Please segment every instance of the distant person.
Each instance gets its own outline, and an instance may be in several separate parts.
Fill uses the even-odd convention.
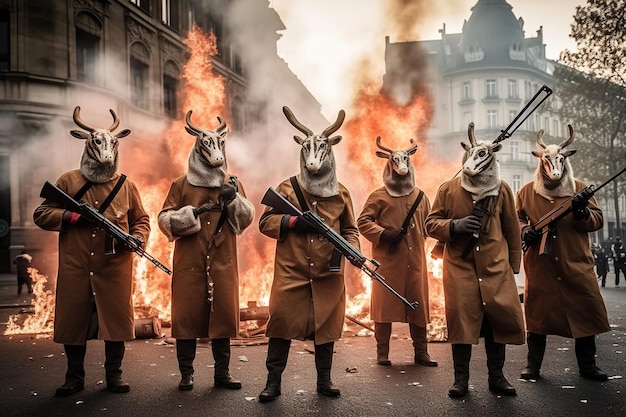
[[[612,254],[615,272],[615,286],[619,286],[620,270],[623,275],[626,282],[626,249],[624,246],[620,237],[617,237],[614,244],[612,248]]]
[[[33,293],[33,284],[30,270],[28,269],[31,267],[32,257],[26,250],[22,250],[19,256],[18,254],[13,262],[16,266],[17,278],[17,294],[21,295],[24,283],[27,287],[29,294]]]
[[[594,259],[596,267],[596,272],[598,277],[601,281],[601,286],[605,288],[607,275],[609,271],[609,258],[607,254],[602,246],[598,246],[594,252]]]

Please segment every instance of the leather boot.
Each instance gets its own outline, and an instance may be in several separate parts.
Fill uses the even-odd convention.
[[[453,384],[449,390],[448,395],[453,398],[464,397],[468,392],[469,371],[472,348],[472,344],[452,344],[452,352],[454,371],[454,377],[455,379]]]
[[[281,395],[281,377],[287,363],[291,341],[290,339],[269,338],[268,351],[266,362],[266,367],[268,371],[267,383],[264,389],[259,395],[259,402],[269,402],[274,400]]]
[[[176,339],[176,351],[179,368],[181,375],[181,381],[179,382],[178,389],[184,391],[193,389],[194,379],[194,372],[193,363],[195,359],[196,349],[196,339]]]
[[[488,380],[489,390],[497,394],[508,396],[516,396],[517,394],[515,389],[506,379],[503,373],[503,368],[505,361],[505,353],[506,345],[494,342],[492,334],[488,334],[485,338],[485,347],[487,356]]]
[[[427,343],[426,328],[417,326],[416,324],[411,323],[409,324],[410,334],[413,342],[414,352],[414,363],[424,366],[430,367],[434,367],[439,366],[437,362],[432,360],[429,355],[427,351]]]
[[[587,379],[599,381],[604,381],[608,380],[608,375],[596,366],[595,357],[596,349],[595,336],[587,336],[589,337],[575,338],[575,349],[579,370],[580,376]]]
[[[84,365],[84,359],[86,351],[86,345],[64,345],[65,354],[67,362],[67,369],[65,379],[65,383],[60,387],[56,389],[55,396],[60,397],[67,396],[82,391],[84,388],[84,378],[85,374]]]
[[[377,357],[377,364],[384,366],[390,366],[391,362],[388,358],[389,351],[390,345],[390,339],[392,327],[392,323],[387,323],[375,322],[374,333],[376,341]]]
[[[319,345],[315,344],[315,362],[317,373],[317,391],[322,394],[327,396],[336,397],[340,396],[340,390],[335,386],[333,384],[331,380],[331,371],[333,355],[334,342],[330,342],[328,343]]]
[[[547,336],[529,332],[527,335],[527,347],[528,345],[527,363],[526,367],[521,372],[520,378],[527,380],[537,380],[540,376],[540,370],[545,353]]]
[[[229,365],[231,353],[230,344],[230,338],[220,338],[218,339],[212,339],[211,342],[213,355],[215,362],[215,367],[214,382],[216,387],[237,390],[242,388],[241,382],[233,378],[229,373]]]
[[[125,351],[125,345],[123,341],[105,341],[105,363],[104,365],[106,374],[107,390],[117,393],[126,393],[130,391],[130,386],[121,377],[122,373],[121,366]]]

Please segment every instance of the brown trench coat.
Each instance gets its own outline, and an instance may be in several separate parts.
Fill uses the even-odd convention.
[[[236,235],[226,220],[220,233],[224,237],[214,239],[221,244],[214,244],[210,249],[208,243],[215,234],[221,211],[210,211],[200,214],[202,228],[199,232],[178,238],[175,242],[173,261],[172,290],[172,336],[181,339],[192,339],[206,337],[213,338],[233,338],[239,335],[239,280]],[[219,187],[201,187],[191,185],[187,180],[187,176],[183,175],[175,180],[172,184],[163,206],[161,213],[171,210],[177,210],[185,206],[190,205],[197,208],[208,202],[218,200]],[[207,270],[208,266],[214,287],[212,304],[208,303],[208,283]],[[239,194],[245,198],[245,193],[242,185],[238,180]]]
[[[281,222],[283,214],[267,207],[260,220],[259,226],[262,233],[277,240],[276,247],[273,281],[270,296],[270,317],[266,333],[268,337],[303,340],[314,330],[316,344],[322,344],[338,340],[341,336],[345,317],[345,294],[344,275],[345,259],[341,259],[341,268],[339,272],[329,272],[329,266],[334,246],[314,233],[302,234],[292,231],[281,231]],[[352,202],[349,192],[343,185],[339,183],[339,194],[328,198],[318,197],[309,194],[302,188],[303,194],[310,208],[325,220],[326,225],[339,233],[355,248],[360,249]],[[275,189],[299,209],[299,203],[288,178]],[[314,324],[308,321],[314,319]]]
[[[537,242],[524,253],[525,284],[525,311],[527,330],[533,333],[579,338],[598,334],[610,330],[607,314],[594,271],[594,261],[589,242],[588,233],[600,229],[603,224],[603,216],[593,197],[589,202],[590,216],[588,220],[574,220],[570,213],[557,222],[556,239],[549,239],[550,255],[539,255]],[[519,191],[516,200],[520,226],[536,223],[541,217],[567,200],[567,197],[557,198],[551,201],[535,193],[532,182],[525,184]],[[576,180],[576,192],[582,190],[586,186],[580,181]]]
[[[86,343],[90,317],[95,303],[98,314],[99,339],[111,341],[134,340],[134,315],[132,299],[133,283],[133,252],[121,249],[114,255],[104,255],[106,231],[89,226],[62,224],[63,209],[55,202],[46,200],[34,211],[34,222],[44,230],[59,231],[59,266],[56,287],[54,334],[54,342],[72,345],[81,345]],[[135,185],[127,179],[118,193],[104,213],[105,217],[131,235],[140,237],[147,243],[150,230],[149,217],[143,207],[139,193]],[[106,183],[93,185],[81,199],[97,209],[108,196],[119,179],[118,175]],[[87,181],[78,169],[65,173],[57,180],[56,186],[73,197]]]
[[[400,300],[381,285],[373,283],[371,297],[371,308],[370,317],[375,322],[399,322],[412,323],[424,328],[430,322],[429,309],[428,274],[424,248],[426,236],[424,229],[424,222],[430,210],[430,202],[427,196],[423,196],[409,224],[406,234],[393,253],[389,252],[389,244],[379,240],[384,229],[396,230],[400,229],[420,190],[416,187],[408,196],[391,197],[383,186],[373,192],[368,198],[357,221],[360,233],[372,243],[372,257],[381,263],[378,271],[392,288],[411,302],[418,301],[420,305],[414,310],[410,309]]]
[[[443,261],[443,281],[449,342],[453,344],[478,344],[481,325],[485,316],[491,325],[495,342],[506,344],[523,344],[525,339],[523,315],[514,275],[518,272],[522,256],[519,226],[515,210],[513,193],[505,182],[501,182],[500,192],[494,213],[491,219],[488,233],[481,232],[477,243],[473,245],[466,260],[462,256],[471,235],[450,236],[450,220],[461,218],[471,214],[474,204],[471,195],[460,186],[460,177],[456,177],[440,186],[431,211],[426,220],[426,231],[430,236],[446,243]]]

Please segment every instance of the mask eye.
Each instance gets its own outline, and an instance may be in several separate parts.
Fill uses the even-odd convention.
[[[484,150],[480,150],[478,153],[478,155],[480,158],[484,158],[487,154],[488,153]]]
[[[202,143],[203,145],[208,147],[209,143],[209,141],[205,139],[201,141],[203,142]]]
[[[101,140],[97,138],[97,139],[94,140],[94,141],[97,145],[101,145],[102,143],[102,141]]]

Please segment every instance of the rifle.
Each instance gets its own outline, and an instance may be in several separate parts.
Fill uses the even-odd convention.
[[[501,130],[501,132],[491,144],[496,144],[508,139],[545,100],[554,92],[547,85],[543,85],[528,102],[520,112],[516,116],[505,129]],[[446,242],[438,241],[431,252],[431,257],[435,259],[439,259],[443,257],[443,250]],[[480,229],[473,233],[468,247],[473,245],[478,240],[480,233]],[[482,220],[483,211],[481,211],[478,217]],[[453,177],[454,178],[461,172],[461,168]]]
[[[568,214],[573,211],[573,201],[588,201],[594,194],[617,178],[626,171],[626,166],[617,173],[597,187],[590,185],[577,193],[570,197],[560,205],[543,216],[536,223],[531,226],[533,229],[541,234],[541,240],[539,248],[539,255],[549,255],[548,234],[554,235],[556,231],[555,227],[557,222]],[[525,252],[528,248],[525,242],[522,242],[523,249]]]
[[[106,231],[108,235],[120,242],[124,243],[132,251],[147,259],[160,269],[170,275],[173,273],[160,262],[145,251],[135,237],[127,233],[118,226],[110,221],[89,204],[75,201],[72,197],[48,181],[46,181],[41,191],[40,196],[41,197],[55,202],[65,209],[79,213],[84,216],[92,222]]]
[[[377,281],[398,298],[411,309],[415,310],[418,305],[418,301],[410,302],[387,283],[384,277],[377,272],[380,263],[373,259],[369,259],[347,241],[339,234],[325,224],[323,219],[316,214],[309,210],[302,212],[284,197],[274,189],[270,187],[263,197],[261,203],[275,209],[281,213],[296,216],[302,215],[307,222],[314,228],[316,232],[328,240],[343,256],[373,279]],[[367,265],[368,263],[374,266],[374,268]]]

